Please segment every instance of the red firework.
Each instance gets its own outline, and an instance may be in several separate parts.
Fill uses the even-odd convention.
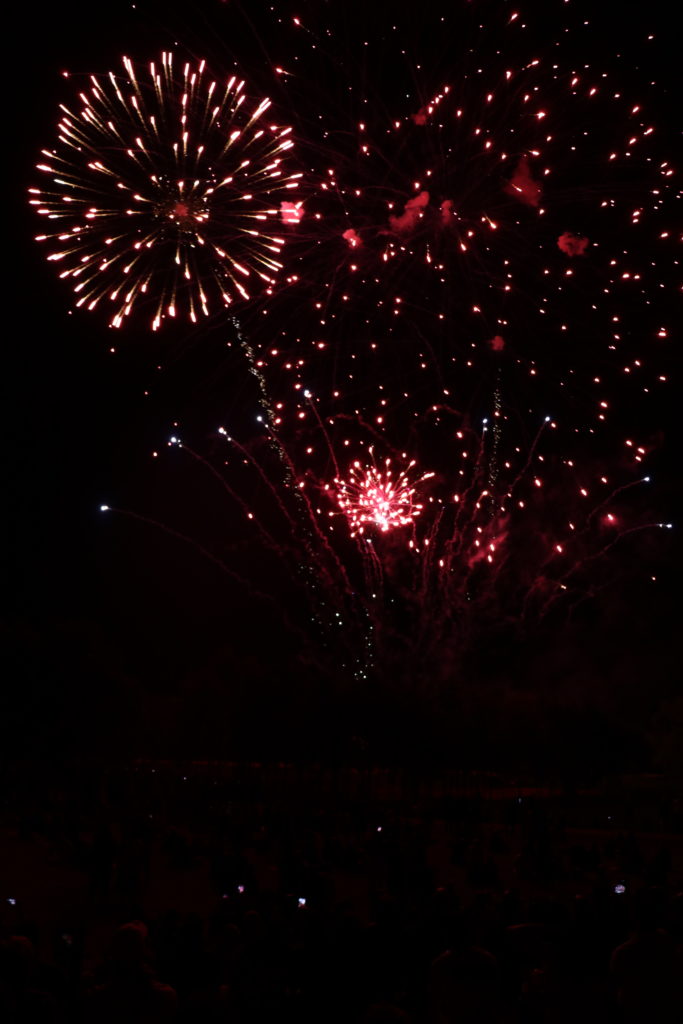
[[[380,469],[373,460],[372,465],[364,466],[358,459],[351,465],[348,480],[336,478],[334,482],[337,503],[348,520],[351,528],[351,535],[363,534],[366,529],[373,526],[384,533],[411,524],[423,509],[423,505],[415,500],[417,485],[431,477],[434,473],[425,473],[414,480],[411,473],[417,462],[412,460],[395,475],[389,457]]]
[[[204,63],[176,65],[172,53],[162,53],[160,62],[141,69],[124,56],[124,73],[90,77],[88,90],[79,93],[80,107],[62,107],[54,147],[43,150],[37,169],[50,178],[44,188],[30,188],[30,204],[50,222],[50,232],[37,237],[50,248],[48,259],[61,265],[60,276],[72,283],[77,306],[92,310],[101,302],[112,303],[110,325],[119,328],[133,311],[148,305],[152,329],[157,329],[166,317],[186,316],[192,321],[271,287],[280,268],[281,224],[295,223],[302,204],[287,201],[301,176],[287,166],[287,152],[292,148],[291,129],[265,119],[272,102],[248,99],[244,82],[234,75],[227,81],[212,77]]]

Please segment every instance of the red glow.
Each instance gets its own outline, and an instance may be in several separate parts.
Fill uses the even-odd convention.
[[[190,214],[190,208],[188,204],[184,202],[179,202],[174,205],[173,211],[173,215],[179,219],[189,218]]]
[[[558,239],[557,243],[560,250],[570,257],[579,256],[584,255],[589,244],[589,240],[585,237],[579,236],[569,232],[564,232]]]
[[[453,208],[454,205],[452,200],[447,199],[442,202],[440,206],[441,219],[444,226],[449,226],[456,218],[455,212]]]
[[[413,122],[419,126],[424,126],[428,121],[431,111],[428,106],[423,107],[415,114],[410,115]]]
[[[351,248],[355,248],[363,244],[362,243],[360,238],[354,229],[348,229],[341,235],[348,243]]]
[[[530,206],[539,207],[542,191],[541,186],[534,180],[527,156],[521,157],[509,182],[505,185],[504,190],[507,194]]]
[[[418,195],[407,201],[404,207],[404,211],[400,216],[389,216],[389,223],[392,231],[398,234],[411,234],[417,227],[426,207],[428,206],[430,198],[429,192],[422,190]]]
[[[303,202],[295,203],[285,201],[280,203],[280,214],[282,223],[287,225],[298,224],[304,215]]]

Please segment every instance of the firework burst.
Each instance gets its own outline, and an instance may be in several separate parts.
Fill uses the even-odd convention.
[[[142,70],[125,56],[122,73],[90,77],[88,90],[79,94],[80,108],[75,110],[62,106],[55,147],[44,150],[38,169],[50,178],[49,187],[30,189],[30,202],[51,224],[50,232],[37,237],[49,247],[48,259],[62,268],[59,276],[71,282],[78,306],[91,310],[104,301],[112,304],[111,326],[120,327],[133,310],[149,307],[151,327],[156,330],[165,318],[186,315],[191,321],[271,287],[281,266],[279,255],[284,242],[280,221],[288,224],[300,175],[287,168],[287,154],[292,147],[291,128],[274,125],[268,116],[270,99],[250,100],[243,81],[235,76],[224,82],[210,76],[204,62],[179,66],[172,53],[162,53],[160,62]]]
[[[418,485],[434,475],[428,472],[413,481],[411,473],[417,462],[411,460],[405,468],[394,474],[390,458],[386,458],[382,469],[374,463],[365,467],[358,459],[351,465],[347,479],[334,479],[337,503],[350,524],[351,535],[362,534],[370,527],[375,527],[384,533],[411,524],[422,511],[424,505],[416,501],[416,490]],[[375,454],[370,447],[370,457]]]

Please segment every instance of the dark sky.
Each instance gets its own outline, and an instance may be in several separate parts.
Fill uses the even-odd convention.
[[[37,229],[24,197],[40,146],[49,143],[57,98],[65,95],[60,69],[104,70],[117,64],[122,52],[144,60],[177,40],[199,55],[203,49],[214,62],[243,53],[243,68],[265,86],[269,75],[264,50],[278,51],[278,41],[262,12],[269,4],[243,2],[252,30],[233,3],[66,3],[47,6],[17,5],[7,46],[14,73],[6,77],[6,112],[14,118],[5,159],[11,168],[5,302],[5,470],[10,613],[7,620],[13,685],[24,692],[13,707],[19,727],[30,732],[37,715],[43,735],[49,735],[51,710],[76,722],[95,711],[84,695],[89,688],[108,687],[114,706],[119,686],[129,707],[131,693],[176,694],[186,678],[212,672],[247,681],[280,674],[283,687],[296,687],[299,670],[297,639],[285,631],[278,611],[255,601],[192,548],[145,524],[101,516],[100,503],[134,509],[182,529],[208,546],[239,529],[234,511],[178,452],[168,454],[164,443],[177,420],[201,451],[210,446],[210,434],[228,406],[238,418],[254,399],[254,386],[240,357],[217,326],[165,331],[159,336],[128,332],[110,355],[113,334],[98,315],[69,315],[69,292],[57,282],[32,238]],[[653,594],[626,588],[607,612],[588,613],[580,643],[594,679],[597,663],[635,663],[632,675],[624,678],[624,697],[638,707],[636,674],[653,659],[651,683],[666,693],[674,654],[672,601],[678,579],[674,567],[663,565],[661,588]],[[661,38],[656,48],[642,53],[642,79],[657,71],[664,122],[678,116],[680,93],[671,4],[658,1],[618,12],[594,11],[593,60],[624,45],[635,47],[644,17]],[[673,417],[665,413],[662,425],[670,431],[659,460],[663,476],[662,501],[668,515],[675,517]],[[391,4],[418,24],[421,5]],[[349,34],[365,5],[347,4]],[[238,547],[231,553],[236,565],[259,556]],[[550,656],[532,671],[561,672]],[[287,584],[275,578],[272,589],[277,603]],[[559,628],[557,647],[575,642]],[[567,676],[582,675],[575,657]],[[157,465],[149,456],[154,448],[162,453]]]

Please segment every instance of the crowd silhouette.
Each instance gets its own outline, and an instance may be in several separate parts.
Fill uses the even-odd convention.
[[[21,891],[3,896],[0,942],[0,1015],[4,1021],[258,1024],[287,1020],[333,1024],[522,1024],[682,1022],[683,906],[679,837],[567,823],[553,817],[551,799],[507,796],[483,814],[481,796],[471,794],[436,805],[428,799],[349,799],[321,788],[316,799],[296,785],[295,774],[270,802],[262,788],[171,767],[144,767],[110,774],[104,786],[84,778],[81,787],[56,783],[38,796],[14,782],[2,818],[5,875],[20,874],[17,857],[41,865],[39,905]],[[65,902],[60,890],[68,876],[74,896]],[[22,884],[25,891],[37,871],[33,866]],[[504,810],[512,802],[517,817]]]

